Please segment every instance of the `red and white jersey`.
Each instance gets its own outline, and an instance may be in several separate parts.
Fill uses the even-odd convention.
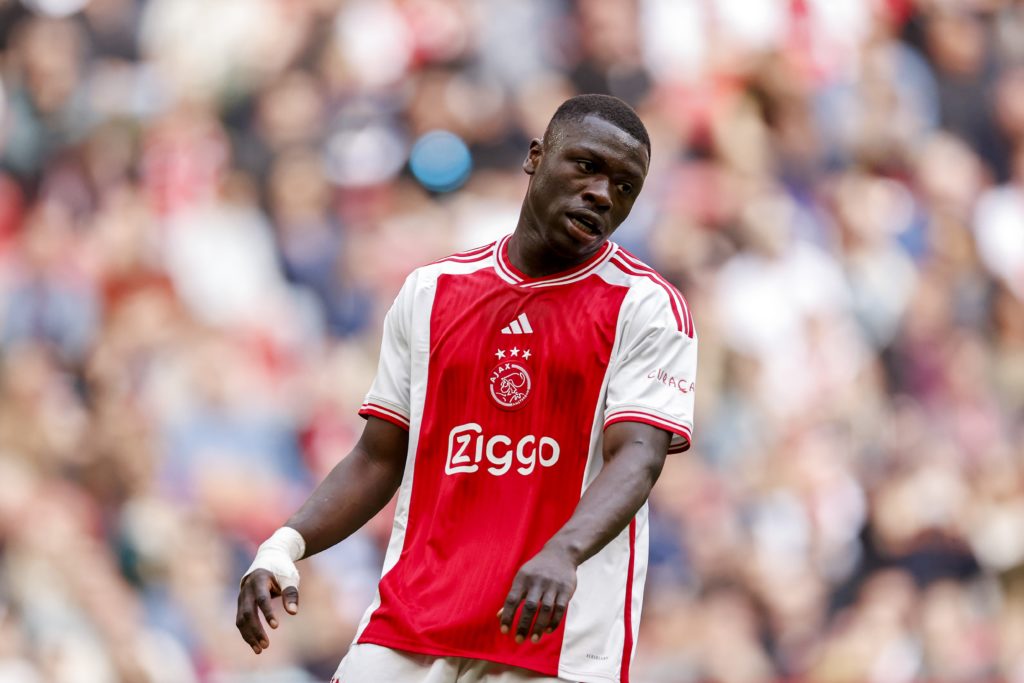
[[[449,257],[411,273],[386,318],[378,373],[359,414],[388,420],[409,430],[408,455],[378,595],[359,625],[356,640],[424,654],[485,659],[582,682],[626,681],[636,639],[648,554],[647,505],[620,535],[578,569],[578,586],[559,629],[535,643],[516,644],[513,637],[500,634],[497,616],[517,571],[570,519],[583,492],[601,471],[604,428],[621,420],[647,423],[673,433],[670,453],[687,449],[692,429],[697,342],[686,301],[660,275],[612,242],[585,263],[549,278],[528,278],[510,264],[506,237],[496,243]]]

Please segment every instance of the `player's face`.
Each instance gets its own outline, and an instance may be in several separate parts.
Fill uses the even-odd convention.
[[[649,155],[643,144],[615,125],[595,116],[588,116],[581,122],[565,121],[546,146],[539,140],[533,140],[523,169],[531,176],[526,203],[530,226],[545,245],[562,257],[575,261],[584,259],[597,251],[629,214],[641,188],[648,169]]]

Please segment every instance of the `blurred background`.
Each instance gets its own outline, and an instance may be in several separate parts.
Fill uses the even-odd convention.
[[[341,546],[303,563],[302,606],[256,658],[234,629],[236,586],[254,551],[354,443],[363,422],[355,414],[375,369],[383,313],[411,268],[512,231],[526,184],[519,164],[559,103],[579,91],[613,93],[636,106],[651,132],[654,159],[644,193],[616,238],[676,283],[691,303],[701,341],[695,447],[669,463],[652,497],[651,567],[634,681],[641,683],[1024,681],[1024,1],[993,0],[0,0],[0,681],[7,683],[297,683],[329,680],[373,594],[390,525],[390,509]]]

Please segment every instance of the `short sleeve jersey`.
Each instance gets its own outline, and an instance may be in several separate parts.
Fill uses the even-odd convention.
[[[636,639],[647,561],[647,508],[645,504],[625,530],[577,570],[577,587],[559,629],[537,642],[519,644],[499,631],[497,616],[516,573],[571,517],[581,496],[603,467],[603,431],[613,423],[633,420],[671,432],[670,453],[687,449],[691,438],[697,346],[692,319],[684,298],[652,269],[611,241],[585,263],[552,277],[530,278],[516,270],[507,257],[507,237],[493,244],[458,254],[412,272],[386,317],[378,372],[359,414],[393,422],[409,431],[409,449],[378,595],[359,626],[355,640],[425,654],[483,659],[584,682],[626,681]]]

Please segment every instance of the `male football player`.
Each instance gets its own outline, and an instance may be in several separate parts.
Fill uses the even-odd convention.
[[[361,439],[289,521],[262,545],[239,590],[237,626],[257,655],[270,645],[259,614],[275,629],[279,623],[270,600],[280,594],[290,615],[298,610],[298,574],[294,562],[326,549],[358,530],[398,492],[395,520],[376,599],[366,612],[336,678],[340,683],[504,681],[627,681],[638,629],[647,557],[647,500],[669,453],[687,450],[690,444],[697,345],[692,319],[684,298],[653,270],[609,239],[630,212],[647,176],[651,146],[645,127],[630,106],[610,96],[584,95],[567,100],[554,114],[542,139],[533,139],[522,168],[530,179],[515,232],[498,241],[419,268],[408,277],[387,316],[377,376],[359,412],[367,420]]]

